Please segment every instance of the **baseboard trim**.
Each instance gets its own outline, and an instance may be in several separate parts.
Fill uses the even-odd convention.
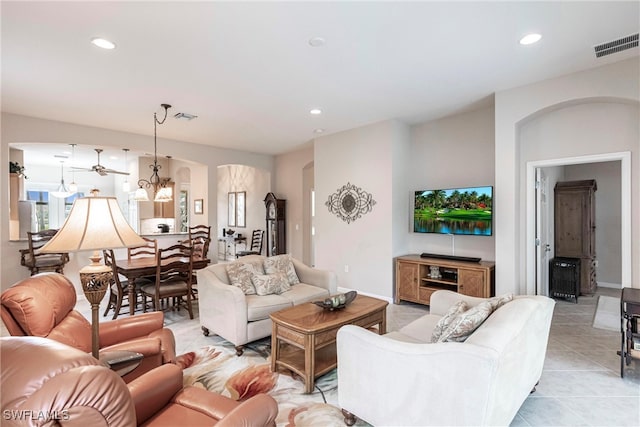
[[[345,293],[353,290],[354,291],[358,292],[358,294],[360,294],[371,297],[387,301],[389,304],[393,304],[393,299],[389,297],[382,296],[371,293],[365,292],[363,292],[359,290],[341,287],[338,287],[337,290],[341,293]]]
[[[622,285],[620,283],[616,283],[604,282],[598,281],[597,284],[597,286],[601,287],[617,289],[622,289]]]

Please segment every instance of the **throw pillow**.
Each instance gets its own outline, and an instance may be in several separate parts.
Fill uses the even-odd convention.
[[[448,310],[440,319],[435,326],[432,333],[431,342],[433,343],[438,342],[438,340],[442,334],[456,317],[460,314],[468,309],[468,306],[466,302],[462,300],[451,306]]]
[[[500,296],[496,296],[491,298],[487,300],[491,305],[492,307],[492,311],[494,311],[501,307],[503,305],[513,300],[514,296],[512,293],[508,293],[510,294],[505,294]]]
[[[246,264],[242,262],[237,261],[227,264],[226,269],[231,285],[238,287],[243,291],[245,295],[251,295],[256,294],[256,290],[252,282],[252,277],[257,274],[255,267],[251,264]]]
[[[488,318],[492,311],[492,305],[487,301],[485,301],[460,314],[453,320],[447,329],[443,332],[438,341],[439,342],[453,341],[456,342],[463,342]]]
[[[256,290],[257,295],[263,296],[273,294],[280,294],[291,289],[286,275],[282,273],[274,273],[276,274],[254,275],[252,278],[252,282]]]
[[[264,263],[264,269],[266,274],[284,273],[290,285],[294,285],[300,283],[300,281],[295,271],[292,260],[290,254],[282,254],[284,255],[279,255],[265,258]]]

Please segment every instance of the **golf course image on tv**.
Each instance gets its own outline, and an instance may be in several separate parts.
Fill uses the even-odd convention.
[[[435,233],[446,234],[492,236],[492,210],[493,186],[482,187],[471,187],[447,189],[415,191],[414,203],[413,226],[414,232],[423,233]]]

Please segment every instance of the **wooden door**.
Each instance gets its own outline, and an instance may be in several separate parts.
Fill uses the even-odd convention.
[[[399,261],[397,265],[397,299],[403,299],[417,301],[418,297],[418,290],[419,270],[420,266],[417,264]]]
[[[477,297],[486,297],[487,293],[485,291],[486,283],[484,271],[458,269],[458,292],[467,295]]]

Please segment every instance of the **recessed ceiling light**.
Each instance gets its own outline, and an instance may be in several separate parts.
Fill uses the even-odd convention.
[[[324,38],[320,37],[312,37],[308,42],[310,46],[315,47],[319,47],[324,46],[326,42]]]
[[[318,128],[316,130],[315,128],[313,132],[317,134],[323,133],[325,130],[326,129]]]
[[[528,45],[533,44],[539,41],[542,37],[540,34],[535,33],[531,33],[526,35],[519,40],[520,44],[524,45]]]
[[[310,114],[314,115],[318,115],[322,114],[322,110],[320,109],[314,108],[309,111]]]
[[[97,37],[91,39],[91,43],[101,48],[106,49],[113,49],[116,47],[115,43],[105,39]]]

